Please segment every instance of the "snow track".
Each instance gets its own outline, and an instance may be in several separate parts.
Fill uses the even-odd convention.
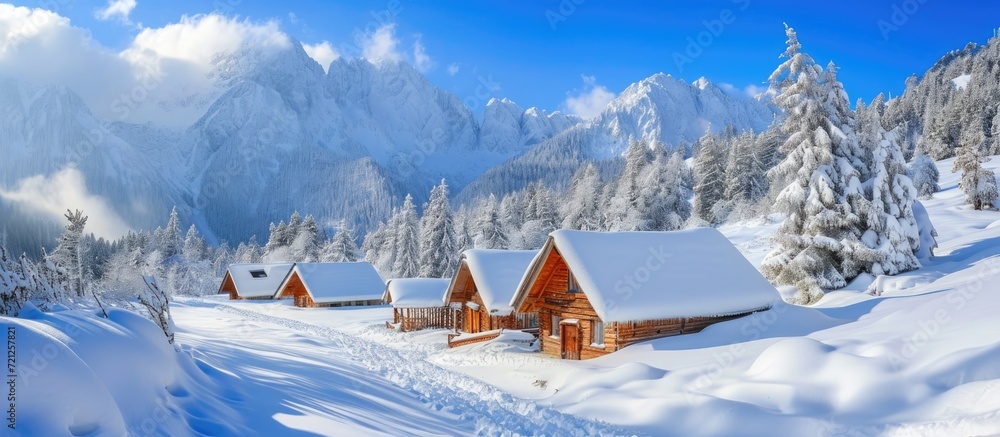
[[[533,402],[515,397],[492,386],[468,376],[462,375],[427,361],[425,352],[401,350],[356,337],[334,329],[217,303],[197,300],[186,300],[185,305],[210,308],[250,320],[272,324],[323,338],[337,345],[355,362],[399,386],[414,391],[431,409],[449,412],[475,424],[476,433],[482,435],[575,435],[580,436],[609,435],[636,435],[633,431],[563,413],[550,407],[541,406]]]

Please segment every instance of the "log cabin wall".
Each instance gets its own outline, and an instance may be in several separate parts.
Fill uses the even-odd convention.
[[[603,345],[595,344],[594,327],[601,320],[583,292],[568,293],[569,268],[559,256],[558,262],[548,268],[547,276],[543,273],[538,279],[546,283],[535,305],[538,311],[540,349],[546,354],[558,357],[562,354],[561,337],[553,335],[553,315],[558,316],[560,320],[577,319],[580,333],[581,349],[581,359],[595,358],[616,350],[616,339],[613,327],[609,324],[604,324],[603,332],[598,334],[598,338],[603,338]]]
[[[230,300],[236,300],[240,299],[236,289],[235,284],[230,273],[227,271],[224,279],[219,291],[220,293],[227,292]]]
[[[280,297],[292,298],[295,306],[304,307],[317,307],[315,302],[308,293],[305,286],[299,277],[298,274],[293,272],[286,282],[285,286],[282,290]]]

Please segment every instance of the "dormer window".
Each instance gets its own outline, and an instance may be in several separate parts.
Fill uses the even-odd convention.
[[[567,288],[567,292],[572,294],[573,293],[579,293],[580,291],[579,285],[575,277],[571,272],[568,276]]]
[[[251,270],[250,273],[253,278],[261,279],[263,278],[267,278],[267,274],[265,270]]]

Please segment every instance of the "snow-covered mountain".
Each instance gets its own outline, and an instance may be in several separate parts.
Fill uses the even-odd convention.
[[[458,97],[435,86],[407,63],[340,58],[325,71],[297,43],[282,52],[247,50],[219,58],[211,75],[216,87],[193,97],[184,110],[203,106],[204,113],[186,129],[153,123],[138,124],[97,119],[78,96],[64,87],[35,86],[10,79],[0,79],[0,103],[3,113],[0,147],[8,157],[0,165],[0,188],[11,189],[27,177],[52,175],[72,163],[84,176],[91,192],[104,198],[134,228],[148,229],[161,223],[174,204],[207,235],[240,242],[253,234],[265,239],[268,223],[286,217],[295,209],[313,214],[325,225],[344,217],[363,227],[384,218],[401,197],[410,192],[421,203],[431,186],[445,177],[456,191],[487,170],[578,123],[580,119],[533,108],[526,110],[509,101],[491,100],[481,122]]]
[[[467,187],[459,196],[460,201],[469,201],[489,193],[500,194],[521,188],[531,182],[541,179],[552,183],[567,182],[571,174],[584,161],[606,161],[621,155],[631,142],[642,140],[652,144],[662,144],[666,147],[674,147],[681,142],[692,143],[702,136],[709,127],[717,132],[731,125],[739,131],[751,129],[762,132],[774,120],[775,110],[765,101],[732,97],[703,77],[690,84],[671,76],[659,73],[630,86],[616,98],[594,119],[565,130],[562,134],[541,143],[524,154],[488,171]]]

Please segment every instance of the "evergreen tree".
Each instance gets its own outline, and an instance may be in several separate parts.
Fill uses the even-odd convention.
[[[612,231],[643,231],[651,229],[651,223],[646,219],[648,215],[648,201],[642,195],[641,178],[649,163],[648,144],[640,140],[632,143],[626,151],[625,160],[625,167],[622,173],[616,181],[614,194],[607,209],[606,218],[608,228]]]
[[[564,204],[563,220],[562,227],[567,229],[586,230],[602,230],[600,197],[602,190],[602,183],[596,167],[591,162],[580,168],[573,177],[567,200]]]
[[[63,233],[57,240],[57,248],[45,259],[54,265],[56,269],[66,280],[67,288],[79,296],[84,296],[84,288],[83,261],[80,251],[80,241],[88,218],[80,210],[72,211],[67,210],[67,214],[63,216],[69,221]]]
[[[953,156],[954,151],[951,137],[948,131],[943,114],[932,118],[930,122],[925,129],[923,137],[918,146],[918,153],[925,154],[935,160],[940,160],[949,158]]]
[[[932,195],[940,190],[939,183],[940,174],[936,164],[931,158],[924,154],[917,154],[908,167],[908,174],[912,181],[917,192],[917,196],[921,199],[928,199],[934,196]]]
[[[183,238],[178,215],[177,209],[175,206],[172,210],[166,226],[161,235],[159,244],[160,250],[164,258],[170,258],[181,253],[183,246]]]
[[[696,184],[694,190],[695,197],[694,202],[694,211],[696,215],[707,222],[715,224],[721,221],[714,214],[713,209],[718,202],[724,198],[726,187],[726,155],[723,144],[718,141],[708,128],[704,136],[699,140],[700,146],[695,168],[695,176]]]
[[[962,145],[954,162],[953,172],[962,172],[959,186],[965,194],[967,201],[976,210],[992,209],[996,206],[998,194],[996,176],[992,171],[986,169],[981,165],[988,160],[983,150],[983,141],[981,133],[971,132],[964,137]]]
[[[915,255],[920,243],[919,231],[913,211],[913,204],[916,196],[916,192],[909,177],[905,173],[905,166],[898,138],[895,134],[886,133],[879,122],[875,122],[876,136],[879,140],[872,154],[871,179],[865,183],[872,209],[865,214],[872,214],[873,219],[866,220],[867,229],[862,239],[876,254],[874,262],[868,271],[875,275],[893,275],[921,267]]]
[[[801,51],[801,46],[793,29],[787,26],[788,46],[783,56],[785,60],[770,77],[771,86],[780,92],[773,101],[786,113],[780,127],[787,138],[781,150],[786,156],[771,172],[772,180],[788,181],[777,197],[775,209],[787,216],[773,238],[775,247],[762,264],[762,272],[771,280],[781,284],[794,285],[798,290],[792,301],[803,304],[813,303],[822,297],[824,289],[841,288],[848,280],[841,271],[845,253],[859,235],[858,218],[850,209],[848,199],[860,185],[855,178],[852,147],[857,148],[853,132],[843,132],[852,122],[844,119],[849,112],[842,109],[847,106],[837,100],[846,97],[838,85],[820,83],[822,71],[809,56]]]
[[[360,256],[360,251],[355,242],[353,230],[347,225],[346,220],[342,219],[338,225],[338,231],[330,241],[324,251],[323,262],[355,262],[359,260]]]
[[[659,155],[652,164],[643,184],[643,189],[649,192],[643,196],[651,200],[649,211],[649,219],[652,223],[652,230],[665,231],[681,229],[686,221],[690,218],[691,206],[688,200],[691,195],[691,187],[685,186],[685,173],[691,173],[683,157],[683,151],[679,150],[669,156],[665,155]]]
[[[501,220],[499,206],[494,195],[491,193],[487,199],[477,208],[476,219],[473,241],[476,248],[491,249],[508,249],[509,243],[506,229]]]
[[[310,214],[303,220],[298,220],[297,233],[292,242],[290,249],[291,255],[291,259],[297,262],[316,262],[320,260],[320,253],[322,245],[322,237],[314,217]],[[290,223],[294,223],[297,220],[294,214]],[[289,230],[293,229],[290,225]]]
[[[395,254],[394,258],[393,271],[397,278],[410,278],[420,276],[423,258],[422,245],[422,224],[419,219],[411,196],[407,195],[393,228]]]
[[[183,253],[186,258],[191,261],[199,261],[207,258],[208,254],[208,248],[204,238],[200,234],[193,223],[189,228],[184,240],[183,249]]]
[[[456,245],[453,216],[448,201],[448,188],[444,180],[440,184],[432,189],[428,203],[425,207],[423,216],[420,222],[420,241],[419,276],[429,278],[444,278],[451,274],[456,261],[454,257]]]

